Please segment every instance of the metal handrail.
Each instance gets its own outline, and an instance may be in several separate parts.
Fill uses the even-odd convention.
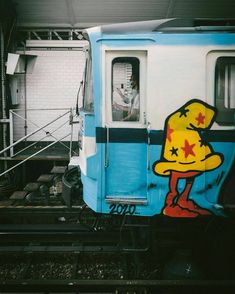
[[[47,133],[46,131],[46,135],[35,142],[22,149],[15,153],[14,154],[12,157],[16,157],[15,156],[30,148],[37,144],[37,143],[42,141],[44,139],[49,136],[51,136],[56,140],[58,139],[54,136],[51,135],[70,121],[68,119],[66,122],[62,124],[56,129],[51,132],[49,132]],[[59,143],[62,143],[63,146],[70,150],[70,148],[68,146],[59,141]]]
[[[16,145],[21,142],[38,132],[42,130],[46,127],[48,126],[62,117],[69,113],[72,110],[70,110],[68,111],[54,119],[50,122],[46,124],[42,127],[39,128],[27,135],[18,140],[7,147],[0,151],[0,155],[1,154],[10,149]]]
[[[35,123],[27,118],[27,119],[18,114],[13,110],[10,110],[14,115],[27,122],[29,122],[38,128],[40,127]],[[23,151],[36,144],[37,142],[34,144],[30,145],[24,149],[18,152],[17,154]],[[71,151],[69,147],[62,142],[59,141],[60,144],[63,145],[63,146]],[[50,132],[50,136],[54,138],[54,139],[58,139],[56,137],[52,135],[56,130],[52,132]],[[48,131],[47,131],[43,128],[44,132],[45,130],[46,135],[45,137],[41,139],[41,140],[47,137],[48,135]],[[30,110],[45,110],[43,109],[27,109]],[[11,156],[16,156],[16,153],[13,155]],[[58,109],[49,109],[52,110],[56,110]],[[63,110],[64,109],[60,109],[58,110]],[[39,139],[38,142],[40,141]],[[70,111],[71,113],[71,110]]]
[[[32,158],[43,151],[57,143],[60,140],[62,140],[72,134],[70,134],[70,133],[65,136],[51,143],[40,150],[29,156],[25,159],[21,161],[12,167],[8,169],[2,173],[1,172],[0,177],[9,172],[17,167],[21,165],[28,160]]]
[[[23,141],[42,130],[44,130],[46,134],[46,136],[45,136],[36,142],[33,143],[14,154],[11,154],[11,157],[15,156],[29,148],[33,146],[44,139],[45,138],[49,136],[53,137],[56,140],[54,141],[38,151],[32,154],[26,158],[0,174],[0,177],[6,174],[17,167],[21,165],[28,160],[32,158],[48,148],[52,146],[58,142],[60,143],[68,149],[69,149],[69,154],[71,158],[72,152],[72,134],[73,130],[72,125],[73,125],[72,121],[74,116],[72,112],[72,108],[64,113],[53,119],[53,120],[41,127],[38,127],[38,125],[33,122],[30,121],[37,129],[25,136],[21,138],[7,147],[0,151],[0,155],[1,154],[12,148],[18,144]],[[59,129],[63,127],[63,126],[68,123],[71,125],[71,132],[68,134],[59,139],[52,135],[55,132]],[[50,132],[45,130],[46,127],[52,124],[63,117],[68,114],[69,112],[70,114],[70,118],[61,124],[54,130],[50,131]],[[70,136],[70,147],[69,147],[60,141],[64,139],[69,136]],[[20,118],[26,121],[29,121],[29,120],[22,117],[18,114],[13,111],[15,110],[10,110],[11,114],[14,114]],[[76,155],[77,153],[73,151]],[[33,109],[36,110],[40,110],[38,109]]]

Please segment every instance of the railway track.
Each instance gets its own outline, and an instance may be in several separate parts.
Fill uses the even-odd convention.
[[[234,287],[234,281],[224,281],[220,282],[216,281],[175,281],[167,280],[163,281],[155,280],[151,281],[141,280],[126,280],[122,281],[118,280],[93,280],[85,281],[81,280],[49,281],[28,281],[22,280],[22,282],[17,282],[5,285],[1,285],[0,288],[5,293],[53,293],[94,293],[99,294],[103,293],[114,294],[153,294],[158,293],[162,294],[181,293],[233,293]]]
[[[215,232],[224,233],[224,228],[229,228],[228,232],[233,234],[224,243],[230,245],[234,234],[232,229],[235,222],[227,224],[228,220],[217,220],[221,227],[217,225],[216,218],[214,224],[205,219],[192,226],[189,220],[180,220],[172,222],[168,219],[152,219],[150,223],[142,218],[113,215],[102,215],[94,214],[90,209],[83,205],[77,205],[68,209],[65,205],[45,206],[36,205],[32,206],[6,206],[1,206],[0,243],[0,293],[113,293],[118,294],[179,293],[233,293],[235,289],[234,271],[231,275],[216,276],[212,275],[192,278],[176,277],[171,278],[164,276],[164,269],[168,256],[173,249],[189,245],[200,249],[205,238],[216,235]]]
[[[0,291],[5,292],[29,293],[56,293],[60,292],[67,293],[134,293],[138,294],[157,293],[187,293],[190,291],[192,293],[207,293],[233,293],[235,286],[235,280],[189,280],[185,279],[173,280],[161,279],[161,269],[157,268],[151,272],[146,270],[147,266],[137,276],[136,267],[133,256],[129,253],[99,252],[93,252],[87,253],[39,253],[9,254],[0,257],[1,262],[0,269]]]

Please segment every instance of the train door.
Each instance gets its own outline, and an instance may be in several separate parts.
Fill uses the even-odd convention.
[[[146,88],[146,51],[106,51],[105,58],[106,77],[105,82],[105,129],[106,133],[105,152],[105,200],[107,204],[111,203],[109,208],[114,211],[118,202],[120,212],[133,214],[136,209],[136,205],[147,205],[147,152],[146,133],[145,102],[146,96],[145,92]]]

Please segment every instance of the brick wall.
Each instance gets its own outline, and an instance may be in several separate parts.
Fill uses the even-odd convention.
[[[68,108],[75,107],[76,103],[76,99],[80,81],[82,80],[85,62],[85,53],[81,50],[64,49],[63,51],[55,50],[40,50],[30,51],[30,54],[35,54],[37,57],[34,69],[32,73],[25,76],[24,74],[17,74],[18,82],[18,90],[19,104],[13,108],[24,109],[25,105],[25,93],[26,91],[27,114],[28,119],[34,123],[28,122],[27,133],[31,132],[36,128],[35,124],[38,126],[42,126],[55,117],[64,111],[47,111],[47,109]],[[15,117],[14,120],[14,140],[21,138],[25,133],[24,122]],[[69,125],[64,129],[60,128],[56,134],[59,138],[66,134],[70,129]],[[44,133],[39,133],[28,140],[37,140],[41,138]],[[62,122],[62,120],[59,122],[54,124],[56,129]],[[24,111],[18,110],[17,111],[20,115],[24,116]],[[51,140],[53,139],[48,137],[44,140]],[[88,43],[83,42],[85,46]],[[77,132],[76,127],[74,132]],[[69,138],[64,139],[69,141]]]

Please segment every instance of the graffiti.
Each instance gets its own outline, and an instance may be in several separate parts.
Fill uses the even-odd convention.
[[[110,212],[110,214],[127,215],[127,214],[132,215],[135,213],[136,209],[136,205],[130,204],[112,204],[109,206]]]
[[[165,203],[161,213],[174,217],[195,217],[199,215],[210,215],[210,211],[197,205],[193,199],[189,199],[190,194],[195,178],[201,175],[202,173],[216,169],[222,164],[223,160],[222,154],[214,152],[210,144],[202,139],[200,132],[203,130],[210,129],[214,121],[216,112],[215,108],[199,100],[193,99],[188,102],[175,112],[168,117],[165,122],[165,140],[161,155],[161,159],[153,163],[153,170],[156,175],[165,176],[169,177],[169,191],[166,196]],[[178,183],[180,179],[185,179],[186,183],[183,191],[179,194],[178,187]]]

